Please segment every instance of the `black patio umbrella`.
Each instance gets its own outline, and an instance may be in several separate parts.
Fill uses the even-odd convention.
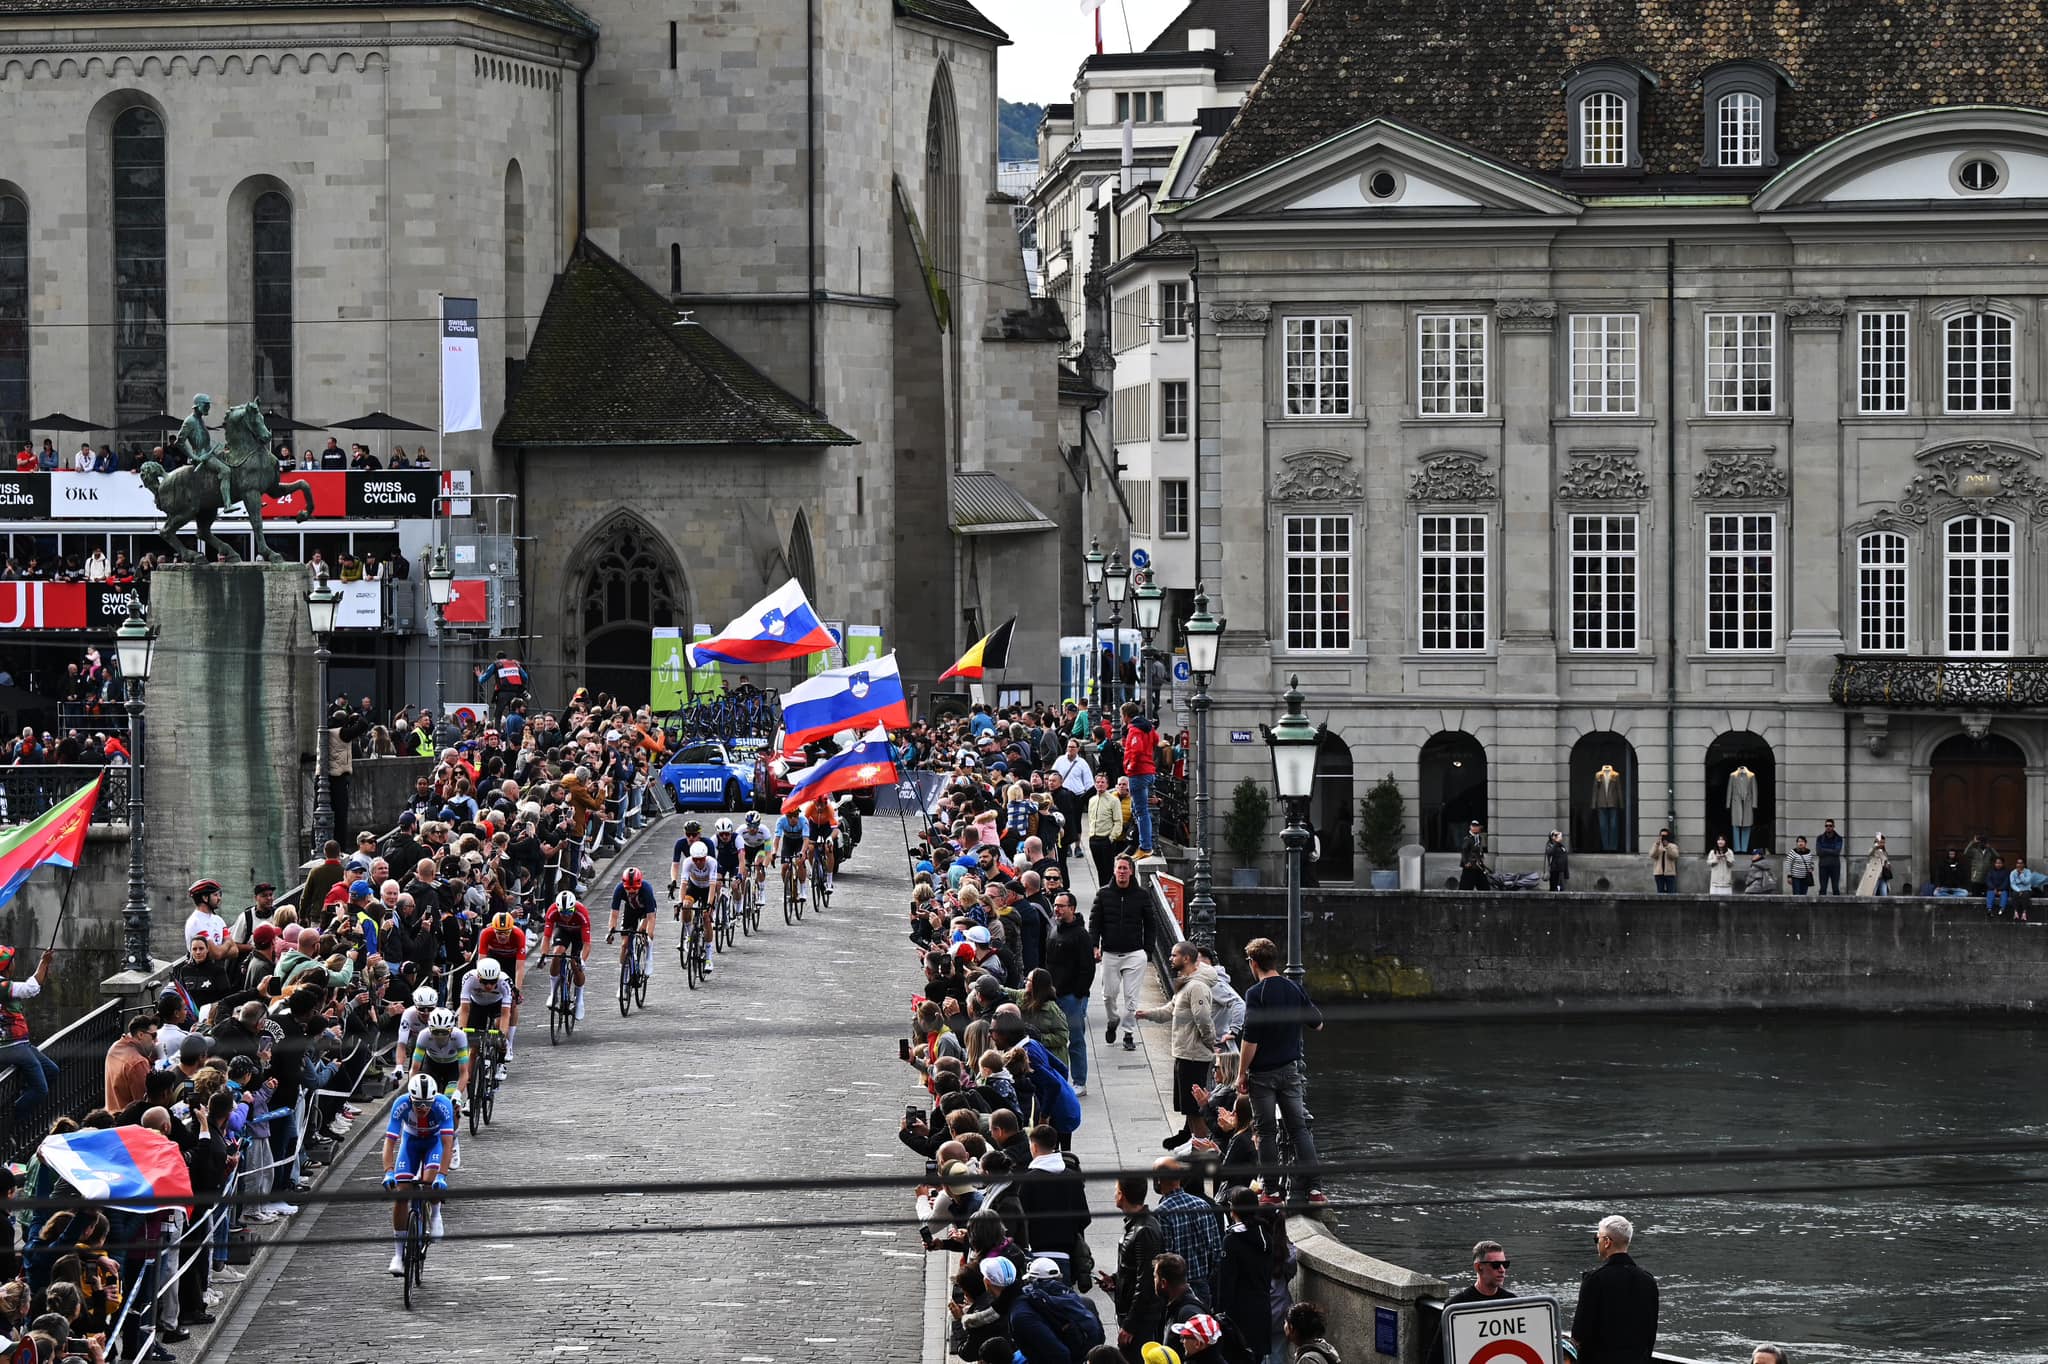
[[[182,427],[184,418],[160,413],[123,423],[116,430],[126,433],[142,433],[158,431],[175,431]]]
[[[374,411],[358,418],[331,423],[325,429],[344,429],[354,431],[404,431],[427,432],[435,428],[423,426],[381,411]]]
[[[327,425],[298,421],[293,418],[265,413],[265,424],[273,434],[317,432],[329,429]]]
[[[29,429],[36,431],[66,433],[86,433],[113,429],[104,424],[77,418],[59,412],[29,422]]]

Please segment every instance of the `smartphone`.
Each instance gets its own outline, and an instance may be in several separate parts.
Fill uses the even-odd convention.
[[[927,1183],[935,1183],[938,1179],[939,1174],[938,1163],[934,1158],[925,1162],[925,1179]]]
[[[902,1037],[899,1041],[899,1059],[903,1061],[909,1061],[911,1056],[909,1039]]]
[[[932,1229],[927,1225],[920,1224],[919,1230],[922,1241],[927,1250],[931,1249],[934,1244],[934,1235]]]
[[[908,1105],[905,1110],[905,1124],[914,1124],[921,1120],[924,1111],[916,1105]]]

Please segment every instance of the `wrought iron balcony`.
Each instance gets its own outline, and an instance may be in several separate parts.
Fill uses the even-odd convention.
[[[2048,658],[1932,658],[1839,654],[1828,693],[1834,702],[1845,707],[1864,708],[1978,711],[2014,711],[2048,708]]]

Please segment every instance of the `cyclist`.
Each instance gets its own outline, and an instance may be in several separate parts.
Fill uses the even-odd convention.
[[[795,880],[796,898],[800,904],[805,898],[808,879],[808,853],[811,843],[811,829],[808,821],[800,812],[786,812],[779,817],[773,829],[773,840],[776,850],[771,856],[771,862],[779,859],[790,868]]]
[[[767,830],[763,828],[759,813],[750,811],[746,816],[738,835],[745,864],[751,871],[755,881],[757,896],[765,883],[765,870],[772,856],[770,837]]]
[[[712,974],[710,907],[720,880],[719,868],[706,845],[699,841],[689,845],[687,858],[674,865],[672,872],[680,892],[675,917],[679,920],[684,908],[693,908],[698,918],[704,975]]]
[[[824,891],[828,896],[835,889],[834,880],[836,861],[834,842],[838,821],[836,812],[827,798],[821,796],[811,801],[803,810],[809,833],[812,855],[821,859],[824,876]]]
[[[633,934],[644,927],[651,939],[657,905],[654,893],[638,867],[631,867],[626,870],[614,892],[608,925],[606,944],[614,942],[623,930],[625,941],[621,943],[619,960],[622,966],[627,963]],[[650,949],[645,976],[651,981],[653,954]]]
[[[479,961],[487,957],[495,959],[512,985],[512,1004],[505,1032],[506,1042],[505,1058],[508,1063],[513,1057],[523,991],[523,981],[528,953],[528,938],[525,930],[517,925],[511,912],[498,912],[479,935],[475,954]]]
[[[413,1077],[430,1076],[436,1085],[458,1108],[465,1107],[471,1060],[467,1034],[458,1028],[455,1012],[438,1007],[429,1016],[426,1029],[415,1040],[411,1070]],[[450,1134],[447,1167],[452,1172],[460,1170],[459,1140]]]
[[[424,985],[414,991],[411,1004],[401,1015],[395,1056],[397,1060],[394,1070],[396,1083],[403,1085],[416,1038],[425,1029],[428,1017],[440,1001],[435,987]]]
[[[453,1141],[456,1125],[455,1109],[429,1076],[415,1075],[408,1083],[407,1092],[393,1105],[383,1144],[383,1186],[393,1190],[401,1179],[429,1185],[438,1192],[448,1188],[441,1171],[444,1141]],[[400,1200],[393,1205],[394,1252],[388,1271],[394,1276],[403,1276],[406,1229],[406,1201]],[[430,1233],[437,1240],[444,1233],[439,1199],[435,1200]]]
[[[587,910],[569,890],[558,895],[545,920],[541,944],[542,955],[560,957],[563,961],[550,964],[550,977],[560,970],[573,967],[576,990],[575,1017],[580,1021],[584,1016],[585,962],[592,946],[591,922]]]
[[[513,998],[510,980],[497,959],[483,956],[478,962],[474,971],[465,976],[460,993],[457,1025],[466,1035],[479,1038],[479,1053],[488,1054],[480,1041],[488,1032],[498,1027],[501,1015],[511,1006]],[[505,1065],[500,1061],[493,1078],[501,1083],[505,1078]]]

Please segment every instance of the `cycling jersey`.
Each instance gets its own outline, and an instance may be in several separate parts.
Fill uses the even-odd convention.
[[[445,1095],[436,1095],[430,1103],[423,1105],[416,1103],[409,1094],[401,1096],[393,1106],[385,1136],[404,1139],[408,1142],[454,1134],[456,1119],[454,1105]]]
[[[811,838],[810,822],[801,815],[785,814],[778,819],[774,831],[774,836],[787,856],[801,851],[803,843]]]
[[[559,946],[580,946],[589,941],[591,934],[591,922],[587,911],[579,902],[573,910],[566,913],[557,907],[551,907],[546,917],[543,935]]]
[[[679,867],[679,881],[684,887],[695,890],[707,890],[719,880],[719,866],[708,857],[701,864],[694,859],[685,859]]]
[[[509,977],[501,976],[495,987],[484,985],[478,976],[473,972],[464,978],[460,998],[462,1002],[473,1006],[492,1007],[511,1004],[513,1000],[513,988]],[[403,1034],[403,1019],[400,1027]]]
[[[407,1055],[411,1053],[416,1038],[425,1031],[426,1021],[431,1008],[422,1009],[417,1006],[409,1006],[401,1016],[398,1038],[398,1055]]]
[[[750,853],[758,851],[769,843],[769,834],[757,824],[742,827],[738,836],[740,844]]]
[[[524,930],[516,928],[509,935],[501,935],[494,928],[486,927],[479,936],[476,953],[478,957],[490,956],[497,959],[509,975],[513,973],[516,963],[527,959],[527,937]]]
[[[737,841],[729,836],[721,836],[714,842],[712,852],[720,873],[727,876],[737,875],[740,869],[741,861],[740,851]]]
[[[642,917],[653,914],[657,906],[652,886],[643,880],[637,891],[628,891],[623,883],[615,887],[611,911],[621,915],[621,922],[630,932]]]
[[[836,812],[828,802],[816,801],[805,809],[807,824],[817,836],[836,828],[838,823]]]
[[[457,1028],[444,1035],[438,1035],[430,1030],[421,1032],[415,1040],[413,1059],[415,1063],[430,1067],[458,1067],[469,1060],[470,1053],[467,1034],[463,1029]]]

